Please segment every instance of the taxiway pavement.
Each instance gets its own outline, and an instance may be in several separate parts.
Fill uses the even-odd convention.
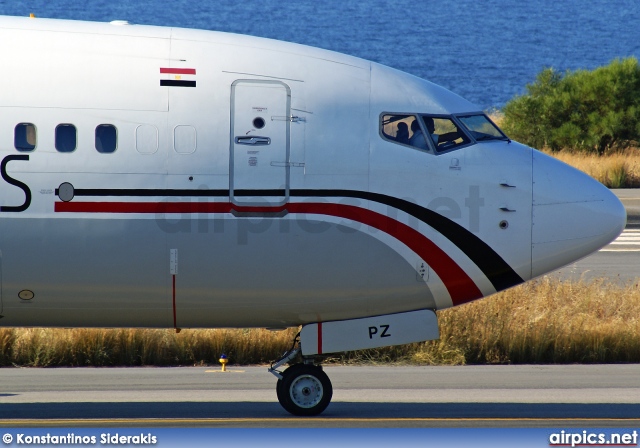
[[[296,418],[285,412],[277,402],[275,390],[276,379],[263,367],[230,367],[226,373],[203,367],[157,368],[70,368],[41,369],[0,368],[0,426],[104,426],[287,427],[404,427],[489,426],[636,427],[640,425],[640,365],[570,365],[566,366],[455,366],[421,367],[390,366],[324,367],[334,386],[333,402],[321,416],[313,418]]]

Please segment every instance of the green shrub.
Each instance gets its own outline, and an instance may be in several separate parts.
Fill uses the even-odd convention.
[[[602,153],[611,149],[621,149],[634,144],[640,139],[640,67],[635,57],[613,60],[609,65],[591,71],[583,70],[571,71],[561,74],[551,68],[543,69],[534,82],[526,86],[527,93],[508,102],[504,108],[503,128],[510,137],[538,149],[547,148],[556,151],[565,148]]]
[[[612,188],[622,188],[626,187],[629,176],[629,171],[627,166],[625,162],[614,165],[608,174],[606,179],[605,186]]]

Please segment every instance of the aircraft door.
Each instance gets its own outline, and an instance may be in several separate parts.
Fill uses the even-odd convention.
[[[289,194],[290,111],[291,94],[288,86],[280,81],[239,80],[232,83],[230,161],[230,197],[233,203],[240,205],[277,206],[287,203]]]

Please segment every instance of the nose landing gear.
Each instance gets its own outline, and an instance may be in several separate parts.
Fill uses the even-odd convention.
[[[317,415],[324,411],[329,404],[332,397],[332,386],[329,379],[320,366],[300,363],[292,365],[282,373],[283,378],[278,380],[276,388],[278,399],[283,408],[294,415],[305,416]]]
[[[313,358],[303,359],[303,363],[294,364],[281,373],[276,369],[293,359],[300,353],[300,348],[296,346],[298,340],[296,336],[292,349],[285,353],[282,358],[273,364],[268,370],[278,378],[276,389],[277,396],[281,406],[291,414],[299,416],[310,416],[317,415],[324,411],[331,401],[333,391],[331,383],[321,366],[313,364]]]

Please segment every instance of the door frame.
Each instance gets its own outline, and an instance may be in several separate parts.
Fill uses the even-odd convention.
[[[285,123],[285,160],[281,162],[279,161],[271,162],[271,167],[285,167],[285,173],[284,199],[276,203],[271,203],[270,206],[279,207],[289,202],[290,186],[290,143],[291,113],[291,89],[287,84],[281,81],[273,80],[237,79],[231,85],[230,113],[229,168],[229,197],[231,202],[237,205],[246,206],[256,205],[265,206],[264,202],[257,202],[253,204],[250,202],[238,202],[235,197],[234,191],[235,169],[235,116],[236,112],[235,107],[235,103],[236,87],[240,84],[251,84],[278,85],[284,87],[286,94],[286,107],[285,116],[280,117]]]

